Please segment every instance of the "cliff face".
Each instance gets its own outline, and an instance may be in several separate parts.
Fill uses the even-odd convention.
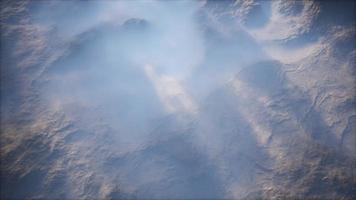
[[[150,2],[76,2],[6,1],[1,1],[1,198],[118,199],[166,198],[179,199],[223,198],[246,199],[355,199],[355,135],[356,131],[355,88],[355,21],[354,2],[295,1],[209,1],[203,2],[164,1]],[[335,16],[335,10],[344,14]],[[56,12],[48,12],[55,7]]]

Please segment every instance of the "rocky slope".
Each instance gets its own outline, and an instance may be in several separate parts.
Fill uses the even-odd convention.
[[[356,171],[355,161],[356,121],[355,98],[355,12],[353,3],[299,1],[295,2],[263,1],[208,1],[198,3],[158,3],[146,4],[153,12],[142,11],[140,3],[54,2],[47,5],[34,1],[1,1],[1,199],[168,199],[355,199]],[[333,9],[344,11],[344,15],[335,15]],[[56,12],[48,13],[48,8],[57,8]],[[83,6],[84,11],[79,15],[77,9]],[[114,8],[124,12],[122,16],[116,12]]]

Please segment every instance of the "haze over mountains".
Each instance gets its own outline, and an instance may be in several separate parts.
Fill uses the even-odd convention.
[[[356,51],[355,44],[355,3],[351,1],[213,1],[23,1],[1,1],[1,198],[6,199],[223,199],[355,199],[356,148],[355,67]]]

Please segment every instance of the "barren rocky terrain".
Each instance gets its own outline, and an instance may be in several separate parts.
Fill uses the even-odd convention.
[[[355,2],[349,1],[162,1],[1,1],[1,134],[0,138],[1,162],[1,199],[356,199],[356,138],[355,61],[356,57],[355,38]]]

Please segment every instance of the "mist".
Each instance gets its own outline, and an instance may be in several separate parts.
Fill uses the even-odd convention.
[[[22,97],[29,101],[33,99],[35,109],[27,108],[32,120],[26,127],[32,135],[41,134],[46,145],[44,152],[59,152],[52,161],[41,163],[38,169],[46,178],[37,181],[45,184],[44,188],[59,188],[60,192],[52,194],[57,198],[110,199],[130,198],[177,199],[225,198],[242,199],[270,198],[280,191],[289,189],[288,185],[299,181],[288,179],[298,174],[307,180],[314,158],[324,158],[323,151],[341,160],[326,164],[325,174],[328,168],[344,171],[354,159],[354,77],[352,73],[355,47],[345,47],[341,41],[353,41],[354,28],[350,25],[335,25],[338,21],[325,25],[318,21],[325,6],[319,2],[245,1],[159,1],[144,0],[136,1],[34,1],[27,4],[25,24],[8,30],[31,26],[13,53],[23,60],[17,64],[26,75],[23,82],[34,97]],[[19,115],[11,115],[11,100],[3,100],[2,124],[9,130],[13,130],[12,126]],[[20,181],[9,186],[19,189],[19,196],[45,197],[51,194],[50,189],[42,192],[38,189],[30,195]],[[297,194],[300,190],[293,188],[282,197],[304,197]],[[308,153],[315,150],[316,154],[310,161],[301,161]],[[339,50],[347,48],[344,59],[337,57]],[[12,146],[3,145],[4,152],[11,152]],[[10,94],[9,90],[5,90],[10,83],[5,81],[4,94]],[[10,63],[12,57],[4,55],[5,63]],[[344,197],[342,192],[335,192],[335,198]],[[273,182],[279,178],[286,180],[282,183]],[[325,32],[323,27],[331,27],[329,32]],[[345,191],[349,191],[349,184],[345,184]],[[14,197],[15,193],[5,194]],[[13,137],[8,133],[4,137]]]

